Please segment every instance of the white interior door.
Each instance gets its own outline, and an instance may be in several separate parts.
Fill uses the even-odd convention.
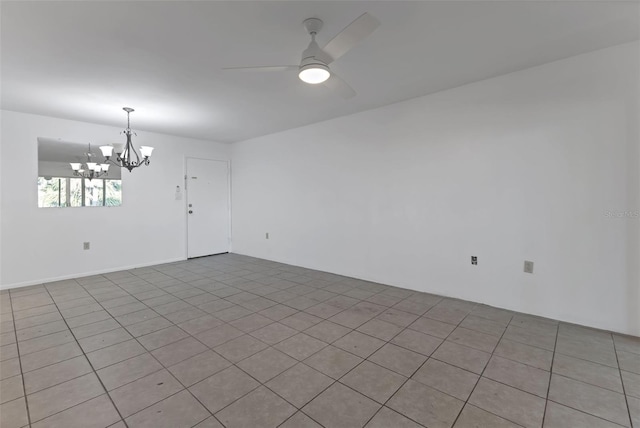
[[[187,204],[188,258],[197,257],[228,252],[230,243],[229,170],[228,161],[223,161],[191,158],[187,158]]]

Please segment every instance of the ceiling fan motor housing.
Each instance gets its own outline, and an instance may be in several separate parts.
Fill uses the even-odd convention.
[[[299,76],[305,83],[315,84],[324,82],[330,75],[330,71],[327,63],[317,58],[318,54],[321,50],[315,39],[317,32],[321,29],[323,22],[317,18],[310,18],[305,20],[303,24],[311,36],[312,39],[309,45],[302,55],[302,59],[299,68]]]
[[[323,21],[317,18],[307,18],[303,23],[309,34],[314,34],[319,32],[323,25]]]

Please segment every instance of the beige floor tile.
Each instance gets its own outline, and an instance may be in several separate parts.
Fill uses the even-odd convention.
[[[336,427],[347,427],[364,426],[367,422],[378,410],[381,406],[363,395],[339,383],[335,383],[318,396],[301,410],[323,426]]]
[[[483,410],[470,404],[466,404],[454,426],[454,428],[479,428],[483,427],[490,428],[519,428],[521,426],[506,420],[498,416]]]
[[[546,398],[549,385],[550,373],[546,371],[511,360],[497,356],[493,356],[489,362],[483,374],[484,377],[497,381],[521,390],[538,396],[542,398]]]
[[[592,428],[618,428],[621,426],[596,417],[556,403],[552,401],[548,401],[545,414],[544,425],[545,428],[564,428],[569,427]]]
[[[443,340],[432,336],[430,336],[410,329],[406,329],[391,339],[391,343],[424,355],[429,356],[439,347]]]
[[[268,348],[238,363],[237,366],[250,375],[262,383],[266,382],[294,365],[298,362],[291,357],[273,348]]]
[[[163,400],[127,418],[126,422],[129,428],[166,428],[191,427],[209,418],[210,414],[188,391],[184,390]]]
[[[494,354],[506,358],[548,371],[550,370],[553,358],[553,353],[547,350],[508,340],[502,339],[494,351]]]
[[[100,383],[95,373],[90,373],[85,375],[27,396],[28,405],[32,423],[36,422],[54,414],[70,408],[76,405],[105,393],[104,389]]]
[[[313,337],[303,333],[299,333],[273,346],[277,349],[298,360],[302,361],[327,346],[327,343],[321,341]]]
[[[397,373],[391,371],[368,361],[364,361],[350,372],[340,379],[340,382],[348,386],[366,396],[382,404],[383,404],[403,385],[407,378]]]
[[[322,426],[317,423],[300,411],[298,411],[281,425],[277,428],[322,428]]]
[[[304,363],[317,370],[335,379],[338,379],[348,372],[362,361],[361,358],[333,346],[328,346],[305,360]]]
[[[269,381],[266,385],[268,387],[296,407],[301,408],[334,382],[331,378],[303,364],[297,364]]]
[[[422,426],[400,414],[386,407],[382,407],[371,420],[367,424],[365,428],[419,428]]]
[[[32,425],[33,428],[100,428],[110,426],[120,420],[120,417],[108,396],[104,394],[46,418]]]
[[[11,401],[10,401],[0,405],[0,425],[3,428],[21,428],[28,425],[28,418],[25,400],[24,397]]]
[[[508,420],[528,428],[540,427],[542,424],[545,406],[545,400],[539,397],[485,378],[481,378],[471,396],[468,403]]]
[[[261,341],[249,335],[244,335],[231,340],[213,349],[228,360],[234,363],[239,362],[268,347],[268,345]]]
[[[451,342],[445,341],[432,355],[431,357],[438,360],[478,374],[481,374],[490,358],[491,354],[479,350],[456,344]]]
[[[25,373],[24,378],[25,387],[27,394],[32,394],[36,392],[92,372],[92,368],[85,356],[80,355],[76,357],[38,369]]]
[[[387,406],[396,411],[425,426],[436,428],[448,428],[452,426],[455,420],[462,409],[464,402],[413,380],[408,380],[400,390],[388,401]]]
[[[352,353],[362,358],[366,358],[385,344],[385,342],[374,337],[355,331],[353,331],[334,342],[332,345]]]
[[[434,359],[429,359],[412,377],[412,379],[464,401],[468,399],[479,378],[476,374]]]
[[[205,405],[210,412],[215,413],[222,409],[259,386],[258,382],[236,367],[232,366],[190,387],[189,390],[199,401]]]
[[[158,371],[164,367],[149,353],[145,353],[96,371],[107,391],[110,391],[117,388]]]
[[[167,368],[184,386],[188,387],[230,366],[231,363],[213,351],[206,351]]]
[[[623,392],[622,384],[619,370],[615,368],[560,354],[554,355],[553,372],[560,375],[614,391],[621,393]]]
[[[423,355],[397,346],[392,344],[387,344],[370,356],[368,360],[398,373],[406,377],[409,377],[426,361],[427,357]]]
[[[548,399],[564,405],[624,426],[630,426],[628,413],[624,395],[588,384],[554,374],[552,375]]]
[[[230,428],[253,427],[260,428],[275,427],[279,425],[296,412],[296,408],[263,386],[251,392],[216,414],[216,417],[222,422],[224,426]]]
[[[147,376],[134,381],[109,392],[112,399],[119,411],[121,415],[125,418],[178,392],[183,389],[182,385],[165,370],[161,370]]]

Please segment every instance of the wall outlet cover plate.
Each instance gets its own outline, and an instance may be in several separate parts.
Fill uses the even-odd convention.
[[[534,263],[535,262],[529,261],[525,261],[524,264],[524,272],[527,273],[533,273]]]

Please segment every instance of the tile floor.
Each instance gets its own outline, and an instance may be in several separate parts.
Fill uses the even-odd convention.
[[[558,322],[476,304],[242,256],[229,254],[6,291],[1,293],[0,416],[1,427],[172,427],[378,427],[594,427],[640,427],[640,339]]]

